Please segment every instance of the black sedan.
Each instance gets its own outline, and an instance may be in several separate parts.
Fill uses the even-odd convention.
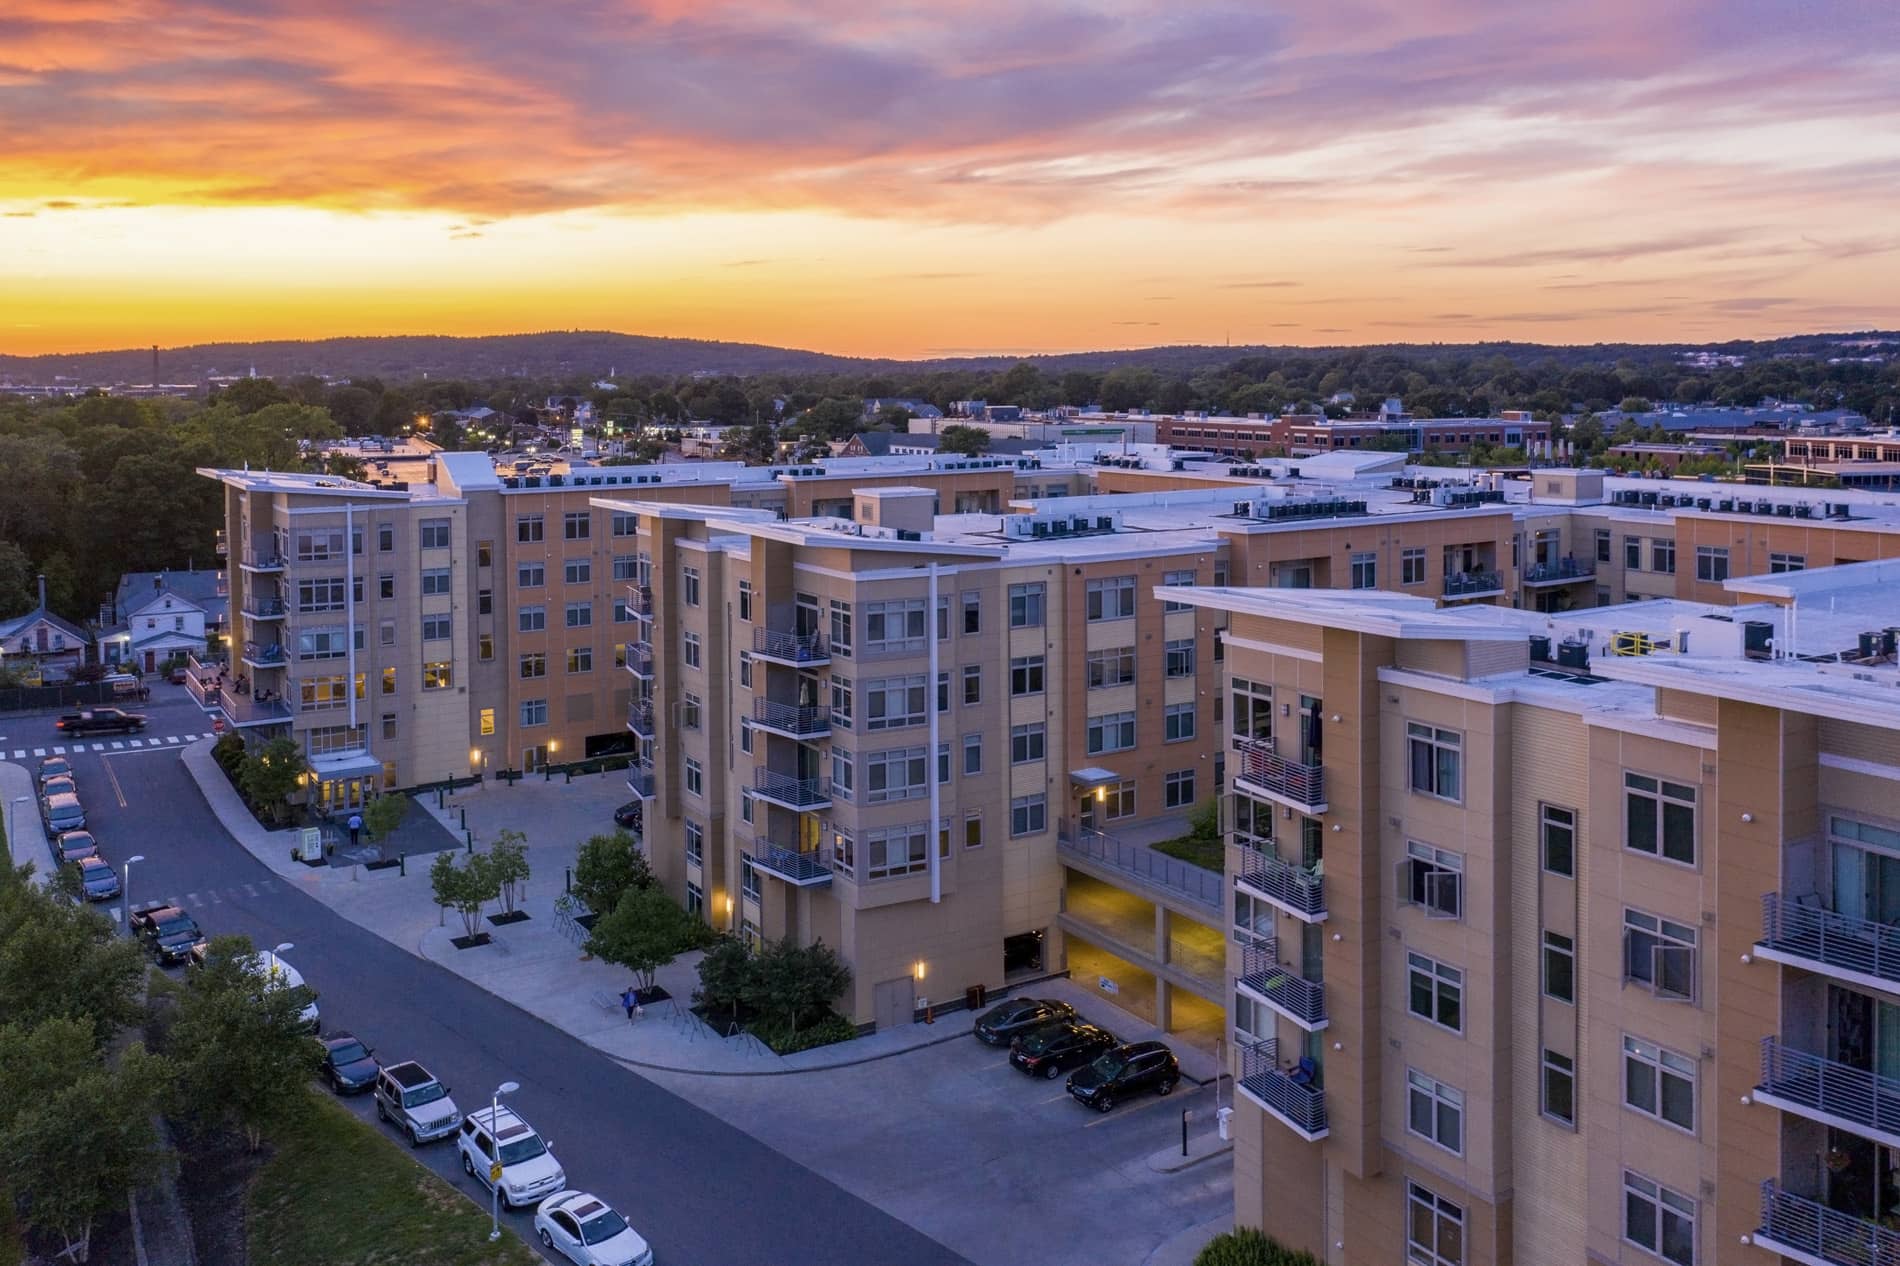
[[[1066,1083],[1068,1091],[1078,1102],[1105,1113],[1118,1101],[1149,1088],[1164,1096],[1171,1093],[1180,1079],[1179,1063],[1169,1048],[1161,1042],[1145,1041],[1121,1046],[1100,1055],[1090,1064],[1071,1075]]]
[[[1011,1065],[1029,1075],[1053,1079],[1070,1069],[1090,1062],[1103,1053],[1119,1045],[1118,1039],[1107,1031],[1091,1024],[1068,1021],[1056,1021],[1038,1027],[1019,1037],[1012,1044],[1010,1058]]]
[[[641,829],[643,821],[643,805],[641,801],[635,800],[621,805],[614,811],[613,818],[616,825],[624,829],[635,830]]]
[[[986,1012],[976,1020],[973,1030],[975,1036],[988,1045],[1007,1046],[1015,1037],[1051,1020],[1076,1019],[1075,1008],[1066,1002],[1049,999],[1020,998],[1004,1002]]]
[[[381,1067],[373,1057],[373,1051],[350,1033],[338,1031],[320,1041],[324,1051],[323,1076],[335,1093],[345,1095],[363,1092],[373,1087]]]

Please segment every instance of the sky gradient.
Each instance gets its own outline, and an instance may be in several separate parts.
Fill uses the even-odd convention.
[[[851,0],[587,0],[328,3],[323,0],[8,0],[0,6],[0,352],[23,353],[234,339],[600,328],[904,357],[1198,343],[1705,340],[1900,324],[1900,8],[1893,0],[1596,0],[1562,7],[1498,0],[898,2]]]

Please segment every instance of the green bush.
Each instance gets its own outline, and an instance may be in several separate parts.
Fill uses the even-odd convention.
[[[1215,1237],[1195,1257],[1193,1266],[1320,1266],[1319,1260],[1310,1253],[1287,1248],[1256,1228],[1242,1227]]]
[[[772,1050],[777,1054],[784,1055],[852,1039],[858,1036],[856,1026],[844,1018],[835,1014],[828,1014],[823,1020],[795,1030],[782,1022],[763,1020],[751,1025],[751,1031]]]
[[[234,778],[246,755],[244,739],[238,734],[234,732],[224,735],[216,740],[212,749],[214,759],[227,775]]]

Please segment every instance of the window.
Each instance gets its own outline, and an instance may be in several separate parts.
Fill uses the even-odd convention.
[[[516,520],[517,543],[537,543],[544,540],[544,521],[541,514],[519,515]]]
[[[522,563],[517,565],[517,587],[523,589],[544,587],[545,583],[545,564],[537,563]]]
[[[295,533],[295,555],[298,561],[328,561],[341,558],[344,551],[343,531],[339,528],[306,530]]]
[[[762,884],[752,860],[749,856],[741,856],[741,886],[743,898],[756,902],[761,899]]]
[[[1233,922],[1236,942],[1245,945],[1272,938],[1275,930],[1275,910],[1270,904],[1236,888],[1234,892],[1234,909]],[[1270,1026],[1262,1036],[1271,1036],[1273,1031]]]
[[[1046,796],[1043,792],[1014,798],[1011,803],[1011,836],[1016,837],[1040,833],[1046,829]]]
[[[479,733],[483,736],[492,736],[495,732],[495,713],[493,708],[482,708],[479,715]]]
[[[738,583],[738,619],[749,622],[753,620],[753,592],[750,580],[740,579]]]
[[[1045,622],[1046,588],[1042,583],[1013,585],[1009,587],[1010,628],[1042,627]]]
[[[1632,1110],[1691,1132],[1695,1130],[1697,1063],[1689,1057],[1627,1035],[1623,1038],[1624,1074],[1624,1104]]]
[[[975,775],[982,773],[982,736],[979,732],[963,736],[963,775]]]
[[[1407,858],[1400,865],[1399,884],[1400,904],[1420,906],[1428,918],[1457,920],[1462,917],[1462,897],[1463,859],[1461,854],[1416,841],[1407,841]]]
[[[1135,680],[1135,647],[1129,646],[1090,651],[1086,657],[1088,689],[1100,689],[1132,684]]]
[[[1093,755],[1131,749],[1136,746],[1136,713],[1128,711],[1089,717],[1087,732],[1087,753]]]
[[[1376,552],[1353,553],[1350,560],[1350,589],[1376,589]]]
[[[1693,1266],[1695,1261],[1696,1203],[1692,1198],[1662,1186],[1627,1169],[1623,1174],[1625,1240],[1677,1266]]]
[[[1190,807],[1195,803],[1196,771],[1192,769],[1168,772],[1164,778],[1164,806],[1168,808],[1179,808]]]
[[[396,621],[387,619],[379,622],[379,644],[386,647],[394,646],[396,642]]]
[[[611,534],[615,537],[634,537],[637,533],[637,516],[630,513],[617,513],[612,513],[611,524]]]
[[[695,865],[703,865],[704,829],[703,824],[691,819],[685,819],[683,832],[685,857],[688,862]]]
[[[975,635],[981,632],[981,595],[975,592],[963,592],[961,596],[962,630],[963,635]]]
[[[425,596],[443,596],[451,593],[451,568],[432,568],[421,571],[421,593]]]
[[[701,696],[692,692],[683,692],[680,710],[680,724],[682,729],[697,730],[701,728],[703,701]]]
[[[565,623],[567,628],[576,628],[591,627],[592,602],[577,602],[565,604]]]
[[[1540,823],[1542,866],[1546,872],[1566,877],[1575,877],[1575,814],[1571,810],[1545,805],[1540,807]]]
[[[925,674],[915,674],[906,676],[868,680],[866,684],[866,730],[873,731],[904,728],[924,724],[927,718],[927,686]]]
[[[1729,551],[1725,547],[1698,546],[1696,553],[1697,581],[1714,582],[1726,581],[1729,574]]]
[[[1406,1225],[1407,1261],[1418,1266],[1464,1266],[1464,1213],[1462,1207],[1434,1193],[1416,1182],[1407,1182],[1407,1220]]]
[[[424,549],[446,549],[450,547],[450,519],[426,519],[419,522],[420,547]]]
[[[1193,702],[1166,705],[1164,709],[1164,739],[1168,742],[1186,741],[1195,738],[1197,725],[1197,705]]]
[[[589,539],[591,534],[591,513],[586,511],[569,511],[563,515],[563,534],[565,540],[574,541]]]
[[[698,607],[701,602],[701,576],[697,567],[687,566],[682,568],[682,599],[687,606]]]
[[[1165,645],[1165,676],[1169,678],[1186,678],[1194,676],[1196,661],[1196,638],[1190,638],[1170,640]]]
[[[1651,555],[1652,570],[1658,573],[1674,575],[1676,569],[1675,556],[1675,543],[1673,539],[1656,539],[1652,541]]]
[[[1407,1069],[1408,1123],[1408,1132],[1418,1135],[1455,1154],[1462,1153],[1462,1132],[1463,1098],[1461,1092],[1422,1073]]]
[[[298,635],[298,659],[303,660],[342,658],[348,654],[348,644],[346,631],[340,627],[302,630]]]
[[[612,619],[615,624],[633,623],[634,617],[633,611],[628,599],[623,597],[614,599],[612,611]]]
[[[1045,661],[1043,656],[1036,655],[1011,658],[1011,696],[1017,697],[1044,693],[1044,679]]]
[[[1132,618],[1135,612],[1135,578],[1130,576],[1087,581],[1086,589],[1086,619],[1091,622]]]
[[[750,720],[742,717],[739,724],[739,730],[740,750],[744,753],[751,754],[755,749],[754,729]],[[696,723],[692,728],[698,728]]]
[[[1542,935],[1542,989],[1544,996],[1569,1004],[1575,1003],[1575,950],[1573,938],[1546,929]]]
[[[381,717],[381,737],[385,740],[395,740],[397,736],[397,716],[393,713],[383,713]]]
[[[344,579],[339,578],[323,579],[299,579],[298,584],[298,611],[302,613],[341,611],[346,607],[346,591]]]
[[[533,632],[544,631],[546,627],[546,607],[536,605],[518,607],[518,629],[522,632]]]
[[[520,723],[523,728],[542,726],[548,724],[548,703],[546,699],[523,700],[520,706]]]
[[[1406,548],[1401,551],[1401,583],[1406,586],[1425,583],[1427,571],[1426,551],[1421,548]]]
[[[1784,553],[1770,553],[1769,557],[1770,565],[1769,570],[1771,574],[1805,571],[1805,556],[1800,554]]]
[[[1624,554],[1624,565],[1627,570],[1640,571],[1642,567],[1642,539],[1634,536],[1627,536],[1623,538]]]
[[[699,761],[691,757],[684,759],[684,778],[685,788],[688,793],[695,796],[703,796],[704,784],[703,767]]]
[[[844,749],[834,748],[831,754],[831,771],[832,791],[835,798],[846,800],[852,799],[855,787],[854,764],[852,753]]]
[[[633,582],[637,574],[636,566],[637,562],[636,557],[632,555],[617,555],[611,559],[612,579],[617,582]]]
[[[1165,587],[1193,587],[1196,583],[1196,573],[1191,570],[1180,570],[1163,573],[1162,584]],[[1170,599],[1164,599],[1163,609],[1165,613],[1174,613],[1192,610],[1191,604]]]
[[[828,649],[833,657],[850,657],[852,653],[852,605],[835,599],[830,602],[829,613],[830,631]]]
[[[1272,689],[1270,685],[1236,677],[1232,681],[1232,712],[1231,729],[1235,738],[1248,739],[1270,739],[1273,735]]]
[[[423,690],[446,689],[452,685],[452,665],[448,662],[436,661],[424,663],[422,686]]]
[[[1461,798],[1461,737],[1458,732],[1419,723],[1408,723],[1407,729],[1410,751],[1410,784],[1413,791],[1455,801]]]
[[[1011,727],[1011,764],[1028,763],[1045,759],[1046,727],[1044,723],[1039,722]]]
[[[476,566],[483,568],[491,567],[493,562],[493,541],[478,541],[476,552]]]
[[[983,846],[982,825],[982,816],[980,812],[969,812],[965,816],[964,846],[970,849],[979,848]]]
[[[477,658],[482,661],[492,661],[495,657],[493,633],[480,633],[477,639]]]
[[[755,798],[749,790],[741,789],[740,798],[741,820],[749,824],[754,823],[756,814],[755,805]]]
[[[378,599],[391,600],[395,598],[395,576],[390,573],[383,573],[378,576]]]
[[[1541,1076],[1541,1109],[1544,1115],[1566,1125],[1575,1125],[1575,1071],[1573,1058],[1548,1049],[1542,1051]]]
[[[962,671],[963,687],[962,700],[963,706],[972,706],[981,703],[982,669],[980,665],[966,665]]]
[[[1624,778],[1626,802],[1626,848],[1690,866],[1696,863],[1695,787],[1654,777],[1626,772]]]
[[[300,710],[309,711],[343,707],[348,703],[346,680],[342,675],[303,678],[299,683],[300,699]]]
[[[924,649],[926,633],[924,599],[911,599],[866,604],[865,619],[866,649],[874,653],[888,653]]]
[[[425,641],[450,639],[452,632],[452,618],[446,614],[424,615],[421,620],[421,637]]]
[[[833,726],[848,730],[853,727],[853,689],[851,679],[835,675],[831,677],[829,686],[831,719]]]
[[[1131,781],[1122,781],[1100,789],[1098,801],[1107,820],[1121,820],[1136,816],[1136,784]]]
[[[1624,981],[1648,988],[1660,998],[1693,1002],[1695,990],[1697,933],[1695,928],[1627,907],[1624,916]]]
[[[393,552],[395,533],[393,524],[385,522],[377,524],[378,552]]]
[[[1408,1007],[1412,1014],[1454,1031],[1462,1032],[1462,971],[1415,952],[1407,952],[1409,982]]]
[[[564,584],[591,584],[591,559],[567,559],[563,566]]]
[[[593,669],[593,649],[589,646],[569,648],[567,653],[566,670],[569,674],[589,673]]]
[[[893,749],[872,753],[867,759],[867,801],[873,804],[921,797],[928,794],[927,750],[920,747]]]
[[[1594,532],[1595,550],[1595,557],[1598,562],[1607,563],[1612,562],[1612,534],[1610,530],[1604,529],[1599,529]]]
[[[699,633],[689,631],[683,634],[683,661],[688,668],[702,668],[701,651],[701,639]]]
[[[748,652],[740,652],[739,661],[738,677],[740,687],[751,688],[754,683],[754,661],[752,655]]]
[[[866,859],[866,877],[871,880],[894,877],[922,871],[928,868],[929,827],[926,823],[867,832],[864,836],[863,843]]]
[[[519,676],[524,679],[529,679],[545,677],[547,670],[545,653],[537,652],[520,655],[519,662]]]

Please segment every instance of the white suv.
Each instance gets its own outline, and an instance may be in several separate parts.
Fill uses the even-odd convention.
[[[533,1203],[565,1186],[565,1174],[545,1141],[509,1108],[484,1107],[467,1113],[459,1131],[457,1144],[465,1171],[487,1188],[499,1188],[502,1201],[511,1208]],[[490,1181],[491,1168],[499,1163],[501,1174],[499,1182]]]

